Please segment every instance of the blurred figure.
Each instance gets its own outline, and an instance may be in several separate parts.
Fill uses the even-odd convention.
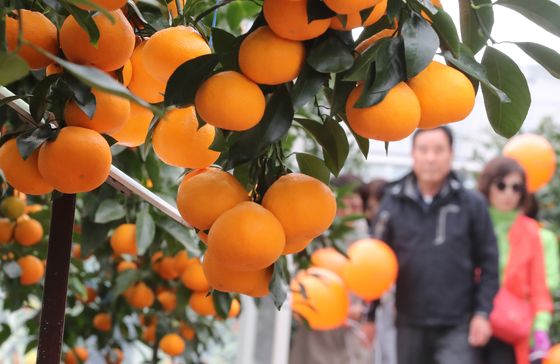
[[[488,318],[494,296],[498,288],[498,255],[495,237],[484,198],[474,191],[465,190],[456,174],[451,170],[453,155],[453,135],[448,127],[438,127],[433,129],[420,129],[415,132],[412,143],[413,170],[400,180],[388,186],[378,213],[373,222],[373,236],[387,242],[396,253],[399,265],[399,272],[396,285],[397,329],[397,357],[399,364],[476,364],[477,353],[474,347],[484,346],[492,335]],[[475,271],[479,266],[482,272],[479,281],[475,281]],[[368,317],[372,322],[375,317],[373,308]]]
[[[546,277],[546,281],[549,292],[552,298],[557,294],[560,283],[560,258],[557,238],[554,232],[545,228],[541,225],[539,232],[543,249]],[[524,211],[525,215],[538,221],[539,203],[534,194],[527,195]],[[530,356],[532,364],[539,364],[546,353],[535,347],[535,343],[533,341],[533,351]],[[538,323],[536,319],[534,325],[534,330],[538,329],[537,328]]]
[[[491,317],[493,336],[489,342],[482,350],[482,363],[489,364],[529,364],[529,344],[531,333],[531,326],[534,322],[533,338],[537,350],[548,351],[550,344],[548,333],[551,320],[552,302],[546,284],[543,251],[539,235],[539,225],[533,220],[523,215],[520,211],[526,197],[526,178],[524,170],[515,160],[505,157],[497,157],[486,165],[479,179],[479,190],[488,200],[490,207],[490,213],[498,240],[500,289],[495,301]],[[528,317],[516,325],[512,324],[508,317],[523,317],[523,312],[528,312]]]
[[[361,186],[359,190],[362,200],[364,207],[364,214],[369,225],[378,211],[385,188],[387,184],[386,180],[379,178],[373,180],[370,182]]]
[[[351,305],[349,309],[347,326],[332,330],[324,331],[316,331],[299,324],[293,337],[293,343],[290,354],[290,364],[329,364],[333,363],[352,364],[373,364],[373,346],[365,340],[367,336],[361,329],[360,320],[367,310],[367,305],[356,297],[351,297]],[[340,204],[337,209],[337,217],[343,218],[355,215],[363,215],[364,206],[359,192],[362,182],[358,177],[351,175],[343,175],[330,182],[341,193]],[[345,249],[354,241],[368,236],[368,230],[367,223],[363,217],[347,222],[347,226],[353,229],[344,236]]]

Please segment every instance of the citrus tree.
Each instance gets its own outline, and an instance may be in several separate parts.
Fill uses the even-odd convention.
[[[560,8],[550,0],[460,0],[461,23],[459,28],[437,0],[344,0],[184,1],[62,0],[3,0],[0,9],[0,78],[2,101],[0,164],[8,198],[0,225],[4,290],[11,293],[7,308],[11,310],[30,304],[30,296],[40,297],[46,247],[44,231],[48,232],[49,206],[36,211],[17,211],[22,192],[33,205],[78,194],[74,233],[76,251],[70,271],[66,341],[67,361],[84,360],[84,351],[75,349],[85,338],[96,335],[98,348],[111,360],[119,362],[119,340],[140,340],[165,353],[194,361],[224,317],[237,314],[239,293],[259,298],[270,294],[278,308],[286,299],[290,278],[286,256],[299,254],[298,265],[308,266],[311,253],[307,248],[331,226],[336,216],[336,199],[327,184],[332,174],[337,176],[347,161],[353,143],[366,158],[371,139],[387,143],[405,138],[417,128],[428,128],[462,120],[472,111],[476,93],[481,89],[490,123],[497,133],[510,138],[521,128],[531,101],[526,79],[513,60],[496,48],[492,33],[495,5],[511,8],[556,35],[560,35]],[[105,183],[113,164],[166,200],[175,203],[189,230],[134,197],[121,194]],[[536,42],[515,43],[557,78],[560,74],[558,53]],[[325,246],[341,247],[332,231],[318,240]],[[36,317],[26,321],[32,335],[39,331]],[[37,243],[17,235],[23,228],[27,235],[42,235]],[[22,112],[20,100],[29,103],[29,112]]]

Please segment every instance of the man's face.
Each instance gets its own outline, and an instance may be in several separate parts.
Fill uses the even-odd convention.
[[[440,183],[445,179],[451,170],[453,154],[449,141],[445,132],[440,129],[437,129],[423,132],[417,136],[412,152],[413,162],[413,170],[419,182],[430,183]]]

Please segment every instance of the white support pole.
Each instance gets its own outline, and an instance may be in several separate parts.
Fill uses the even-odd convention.
[[[258,310],[252,298],[241,294],[241,304],[243,308],[240,320],[239,341],[238,343],[237,356],[234,364],[253,364],[254,360],[256,343],[257,323]]]
[[[168,203],[160,197],[155,194],[114,166],[111,166],[110,174],[106,182],[122,192],[136,195],[156,208],[172,219],[185,226],[190,227],[184,221],[176,208]],[[24,118],[27,123],[34,125],[36,124],[33,120],[30,113],[29,105],[21,99],[15,99],[6,104]],[[7,98],[15,96],[10,90],[4,87],[0,87],[0,101]]]

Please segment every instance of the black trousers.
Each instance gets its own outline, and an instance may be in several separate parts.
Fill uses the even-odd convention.
[[[514,347],[494,337],[492,337],[489,342],[485,347],[480,350],[481,355],[480,356],[481,361],[479,362],[482,364],[515,364],[516,362]]]
[[[468,324],[459,325],[459,326],[447,327],[418,327],[398,325],[397,330],[397,350],[398,364],[477,364],[477,351],[468,344]]]

